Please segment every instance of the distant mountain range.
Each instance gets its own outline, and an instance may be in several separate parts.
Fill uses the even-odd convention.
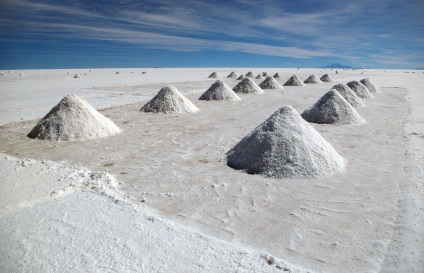
[[[335,64],[331,64],[326,66],[318,67],[321,68],[333,68],[342,69],[347,68],[345,69],[349,69],[353,68],[349,66],[345,66],[337,63],[333,63]]]

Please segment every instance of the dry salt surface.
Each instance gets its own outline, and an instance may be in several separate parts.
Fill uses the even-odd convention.
[[[343,83],[364,78],[360,71],[313,69],[222,68],[206,69],[145,69],[119,69],[120,74],[114,75],[116,69],[92,70],[39,70],[15,71],[0,77],[0,147],[1,190],[0,207],[0,272],[64,272],[68,271],[107,272],[139,271],[158,272],[268,272],[289,270],[293,272],[422,272],[424,267],[423,217],[424,175],[424,96],[420,88],[424,83],[424,75],[392,70],[367,70],[366,76],[378,85],[381,91],[374,100],[366,100],[367,107],[356,109],[367,121],[363,126],[345,125],[311,124],[347,161],[346,171],[321,179],[274,179],[230,169],[225,163],[225,153],[280,107],[290,105],[300,113],[317,101],[336,83]],[[98,110],[122,129],[122,133],[111,137],[89,140],[54,142],[30,139],[25,136],[46,113],[66,95],[72,93],[81,96],[95,107],[109,107]],[[206,78],[214,71],[224,76],[233,71],[243,75],[247,72],[306,76],[329,73],[336,82],[310,86],[285,87],[285,92],[266,92],[262,94],[240,94],[241,101],[201,101],[196,99],[216,80]],[[173,85],[202,110],[196,114],[145,115],[138,110],[165,85]],[[231,88],[239,82],[232,79],[223,79]],[[286,76],[278,80],[280,84],[288,81]],[[81,79],[72,79],[76,73],[81,74]]]

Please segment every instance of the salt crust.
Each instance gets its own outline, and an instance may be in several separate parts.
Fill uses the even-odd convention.
[[[282,85],[275,80],[275,78],[268,76],[265,80],[260,83],[259,86],[263,89],[284,89]]]
[[[67,141],[98,138],[107,137],[121,132],[121,130],[109,119],[100,113],[81,97],[74,95],[68,95],[59,102],[56,106],[52,108],[48,114],[43,117],[40,121],[31,131],[27,136],[30,138],[35,138],[44,140],[59,141]]]
[[[237,93],[252,93],[261,94],[265,92],[252,80],[248,77],[246,77],[238,83],[234,88],[233,86],[233,91]]]
[[[353,107],[357,108],[366,107],[366,106],[362,100],[356,95],[356,93],[345,84],[341,84],[341,83],[333,86],[331,89],[334,89],[338,91]]]
[[[166,86],[161,89],[158,94],[143,106],[139,111],[145,112],[162,113],[166,114],[171,113],[195,113],[200,110],[189,100],[178,91],[176,87],[172,86]]]
[[[217,80],[211,87],[200,96],[199,100],[215,100],[219,101],[223,100],[230,101],[238,101],[242,99],[226,84],[222,81],[221,80]]]
[[[261,174],[265,176],[279,179],[284,178],[296,179],[309,178],[322,178],[332,174],[340,172],[344,169],[346,164],[344,158],[339,155],[331,145],[307,122],[301,117],[297,111],[290,106],[285,106],[278,110],[269,118],[241,140],[237,145],[227,152],[227,165],[238,170],[243,170],[250,174]]]

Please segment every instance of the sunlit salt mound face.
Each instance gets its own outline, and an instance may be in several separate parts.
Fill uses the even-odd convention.
[[[256,75],[252,72],[250,71],[244,76],[247,77],[254,78],[255,76]]]
[[[356,95],[360,98],[374,98],[374,95],[361,83],[357,81],[351,81],[347,83],[347,86],[353,90]]]
[[[337,125],[348,124],[364,124],[365,121],[347,100],[345,100],[339,92],[335,90],[331,90],[325,94],[312,106],[304,111],[301,115],[306,121],[315,123],[326,124],[333,124]]]
[[[279,109],[269,118],[241,140],[237,145],[227,152],[227,165],[238,170],[243,170],[250,174],[260,174],[268,177],[281,179],[282,178],[298,179],[307,178],[322,178],[342,171],[345,167],[345,161],[323,137],[290,106],[286,106]]]
[[[381,93],[381,92],[376,84],[369,79],[370,78],[366,78],[359,81],[372,93]]]
[[[208,90],[203,93],[199,99],[200,100],[207,100],[207,101],[211,100],[222,101],[220,100],[233,101],[237,101],[241,100],[239,96],[226,84],[220,80],[217,80]]]
[[[265,80],[260,83],[259,86],[260,87],[263,89],[284,89],[282,85],[275,80],[275,78],[268,76]]]
[[[214,72],[207,77],[209,78],[221,78],[221,77],[218,73]]]
[[[306,84],[322,84],[322,81],[315,75],[311,75],[303,82]]]
[[[176,87],[172,86],[168,86],[162,88],[154,98],[153,98],[139,110],[143,112],[162,113],[166,114],[169,113],[195,113],[200,110],[189,100],[185,97],[178,91]]]
[[[265,92],[254,82],[254,81],[247,77],[246,77],[238,83],[233,89],[233,91],[237,93],[254,94],[261,94]]]
[[[241,80],[245,78],[243,74],[241,75],[237,78],[237,80]]]
[[[233,71],[233,72],[230,73],[227,77],[227,78],[231,78],[236,79],[240,76],[239,75]]]
[[[284,84],[284,86],[305,86],[305,84],[299,79],[297,75],[294,75],[288,79]]]
[[[27,136],[30,138],[35,138],[44,140],[59,141],[66,141],[101,138],[110,136],[122,132],[112,121],[100,113],[82,98],[75,95],[68,95],[60,101],[57,105],[53,107],[47,115],[43,117]]]
[[[334,82],[334,79],[329,76],[328,74],[325,74],[319,79],[323,82]]]
[[[280,74],[278,73],[279,72],[275,73],[273,77],[276,78],[282,78]]]
[[[337,90],[353,107],[357,108],[361,108],[366,107],[366,106],[362,100],[357,96],[355,92],[346,85],[344,84],[335,84],[331,89]]]

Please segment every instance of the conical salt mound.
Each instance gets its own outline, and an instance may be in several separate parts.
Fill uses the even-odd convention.
[[[255,76],[253,72],[249,71],[245,76],[246,77],[254,78]]]
[[[237,78],[237,80],[241,80],[245,78],[243,74],[241,75]]]
[[[259,79],[263,79],[263,78],[262,74],[259,74],[254,78]]]
[[[262,76],[266,78],[267,77],[269,76],[267,72],[263,72],[262,75]]]
[[[30,138],[35,138],[45,140],[65,141],[100,138],[105,137],[120,133],[121,131],[112,121],[100,113],[81,97],[74,95],[68,95],[60,101],[57,105],[53,107],[47,115],[43,117],[27,136]]]
[[[278,72],[276,73],[275,73],[273,77],[276,78],[281,78],[281,76]]]
[[[189,100],[185,97],[178,91],[176,87],[172,86],[168,86],[161,89],[155,97],[153,98],[139,110],[143,112],[164,113],[195,113],[200,110]]]
[[[285,82],[283,86],[305,86],[305,84],[299,79],[297,75],[294,75]]]
[[[219,101],[223,100],[230,101],[237,101],[241,100],[239,96],[226,84],[220,80],[217,80],[207,91],[203,93],[199,99],[200,100],[215,100]]]
[[[325,74],[319,79],[323,82],[334,82],[334,79],[329,76],[328,74]]]
[[[359,81],[372,93],[381,93],[377,85],[370,80],[369,78],[366,78]]]
[[[306,121],[315,123],[326,124],[364,124],[365,121],[347,100],[344,99],[340,93],[336,90],[331,90],[325,94],[312,106],[304,111],[301,115]]]
[[[264,81],[259,84],[259,86],[263,89],[284,89],[282,85],[276,81],[273,77],[268,76]]]
[[[232,72],[226,77],[229,78],[233,78],[237,79],[239,77],[238,74],[233,71],[234,72]]]
[[[219,74],[215,72],[214,72],[207,77],[209,78],[221,78]]]
[[[265,92],[252,80],[248,77],[246,77],[238,83],[233,89],[234,92],[239,93],[252,93],[261,94]]]
[[[358,97],[363,98],[374,98],[374,95],[361,83],[357,81],[350,81],[352,82],[348,82],[347,85],[348,86],[353,90]]]
[[[235,169],[243,170],[250,174],[261,174],[265,176],[281,179],[282,178],[322,178],[335,173],[341,172],[345,166],[345,161],[323,137],[290,106],[286,106],[279,109],[269,118],[241,140],[237,145],[227,152],[227,165]]]
[[[366,106],[363,102],[347,85],[343,84],[335,84],[331,89],[337,90],[353,107],[358,108],[366,107]]]
[[[315,75],[311,75],[303,82],[306,84],[322,84],[322,81]]]
[[[75,74],[73,78],[81,78],[79,74]]]

